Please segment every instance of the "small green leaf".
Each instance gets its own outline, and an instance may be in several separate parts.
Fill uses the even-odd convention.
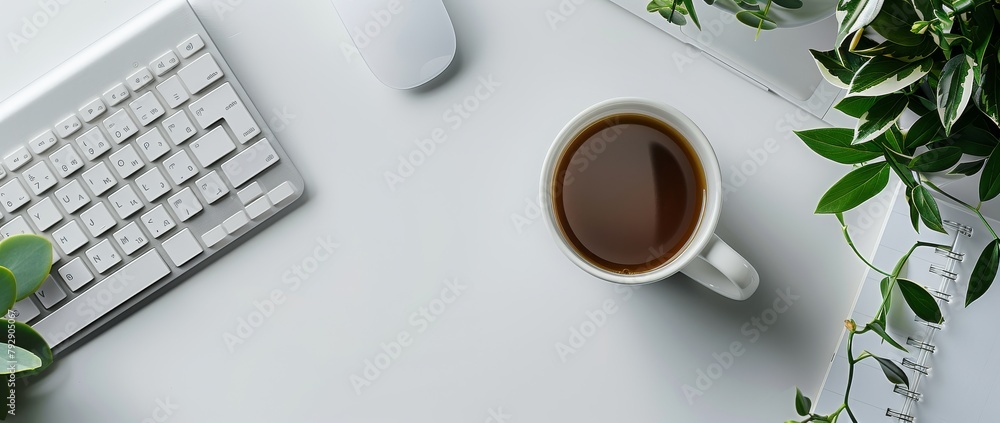
[[[6,311],[11,309],[16,301],[17,292],[17,288],[14,275],[10,270],[4,267],[0,267],[0,306],[3,306],[2,310]]]
[[[812,150],[824,158],[843,164],[855,164],[869,161],[882,156],[882,153],[878,146],[873,143],[852,144],[853,138],[853,130],[846,128],[822,128],[795,132],[794,133]]]
[[[855,118],[860,118],[865,112],[869,110],[880,97],[859,97],[846,97],[836,104],[835,108],[848,115]]]
[[[50,272],[52,261],[52,245],[46,238],[37,235],[27,234],[17,234],[0,241],[0,266],[8,268],[15,277],[17,288],[17,297],[18,301],[35,292]]]
[[[8,344],[6,356],[5,360],[6,362],[4,366],[0,366],[0,375],[9,375],[12,373],[16,374],[36,370],[42,366],[42,361],[38,356],[23,348],[13,345]]]
[[[811,410],[811,401],[808,397],[804,396],[798,388],[796,388],[796,393],[795,404],[796,412],[801,416],[808,416]]]
[[[771,30],[777,28],[777,24],[762,12],[758,11],[750,11],[745,10],[737,12],[736,16],[738,20],[746,25],[765,30]]]
[[[774,3],[782,7],[791,9],[795,9],[802,8],[803,4],[802,0],[773,0]]]
[[[876,195],[884,189],[888,183],[890,170],[888,163],[883,162],[867,165],[853,170],[831,187],[822,197],[815,213],[823,214],[843,212],[854,208]]]
[[[905,137],[905,141],[906,147],[912,149],[926,145],[932,142],[938,141],[944,138],[943,129],[938,116],[934,113],[927,113],[918,119],[910,128]]]
[[[1000,61],[987,65],[983,71],[985,76],[976,96],[978,108],[987,116],[992,120],[994,124],[1000,126],[1000,111],[998,111],[998,101],[1000,101]]]
[[[1000,240],[994,239],[985,247],[977,261],[969,280],[969,285],[966,297],[966,307],[967,307],[982,296],[990,287],[994,281],[1000,264]]]
[[[980,181],[979,190],[980,201],[985,202],[990,200],[1000,195],[1000,146],[997,146],[986,161]]]
[[[880,292],[882,296],[882,306],[876,318],[876,320],[884,323],[886,321],[886,317],[891,307],[891,301],[892,291],[889,289],[894,285],[893,278],[885,277],[880,282]]]
[[[965,54],[958,54],[950,59],[943,68],[938,89],[938,100],[937,104],[940,118],[945,130],[946,135],[950,134],[952,127],[959,119],[971,100],[974,82],[973,68],[975,65],[972,58]]]
[[[906,200],[908,205],[910,220],[915,232],[920,233],[920,228],[919,224],[920,222],[920,218],[919,211],[914,201],[912,195],[913,188],[908,186],[906,189]]]
[[[885,330],[882,326],[880,322],[873,322],[868,324],[868,327],[878,334],[883,340],[901,351],[907,352],[909,351],[892,338]]]
[[[948,146],[930,150],[914,158],[909,164],[910,168],[917,171],[931,173],[944,171],[956,165],[962,156],[961,148]]]
[[[861,116],[858,122],[855,132],[855,139],[854,143],[860,143],[869,141],[879,136],[893,126],[906,109],[907,103],[907,98],[903,95],[890,95],[876,101],[870,110]]]
[[[925,321],[933,323],[943,323],[943,318],[942,313],[938,304],[934,297],[923,287],[907,279],[899,278],[897,283],[904,299],[916,316]]]
[[[949,174],[959,175],[972,176],[979,172],[983,167],[986,160],[982,159],[977,161],[964,163],[960,164],[953,169]]]
[[[912,193],[913,199],[913,203],[919,212],[921,219],[928,228],[941,233],[946,233],[937,203],[933,196],[929,193],[925,187],[921,185],[914,188]]]
[[[905,372],[891,360],[872,355],[873,358],[877,360],[887,380],[894,384],[901,384],[909,387],[909,381]]]
[[[701,27],[697,12],[692,0],[682,0],[685,7],[690,14],[691,19],[698,29],[701,30]]]
[[[879,96],[898,92],[916,82],[930,71],[935,62],[930,58],[912,62],[907,62],[877,55],[859,69],[851,82],[849,96]]]

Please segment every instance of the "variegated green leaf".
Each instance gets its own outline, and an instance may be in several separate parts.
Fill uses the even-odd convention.
[[[852,80],[849,95],[854,96],[878,96],[893,93],[901,90],[916,82],[930,71],[933,66],[934,62],[930,57],[916,62],[906,62],[885,57],[879,56],[873,58],[860,68]]]
[[[883,4],[883,0],[841,0],[836,12],[836,16],[839,23],[839,28],[835,46],[840,47],[848,37],[871,23],[879,13]]]
[[[972,95],[974,80],[973,68],[975,65],[972,57],[965,54],[960,54],[953,57],[946,63],[942,72],[938,88],[938,111],[946,134],[950,134],[952,127],[958,120],[967,107]]]
[[[869,141],[874,139],[889,129],[899,118],[905,110],[907,104],[907,100],[906,96],[897,94],[884,97],[875,102],[871,109],[860,117],[855,132],[855,144]]]

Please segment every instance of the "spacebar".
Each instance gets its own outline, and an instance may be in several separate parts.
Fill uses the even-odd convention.
[[[51,346],[55,346],[148,287],[169,274],[170,270],[156,250],[151,250],[123,267],[32,326]]]

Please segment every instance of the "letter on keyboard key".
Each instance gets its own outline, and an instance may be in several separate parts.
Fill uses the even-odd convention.
[[[119,263],[122,259],[121,257],[114,248],[109,240],[105,239],[99,243],[86,251],[86,255],[99,273],[104,273],[113,266]]]
[[[34,325],[33,328],[40,333],[50,346],[55,346],[118,306],[170,273],[169,268],[156,250],[151,250],[123,267],[85,292]]]
[[[53,237],[60,248],[65,254],[69,255],[87,243],[88,239],[75,220],[71,220],[69,223],[58,229],[53,233]]]
[[[128,114],[124,109],[122,109],[103,121],[105,127],[112,138],[117,144],[120,144],[136,133],[138,131],[137,127]]]
[[[216,171],[212,171],[207,175],[199,179],[196,184],[208,204],[212,204],[224,196],[229,193],[229,189],[219,176]]]
[[[4,158],[4,162],[11,171],[15,171],[31,160],[31,155],[28,151],[27,148],[22,146]]]
[[[278,162],[280,158],[271,146],[268,140],[265,138],[239,153],[234,157],[224,163],[221,167],[222,171],[236,189],[269,167]]]
[[[181,83],[179,79],[175,74],[156,87],[159,92],[166,102],[169,107],[176,108],[186,102],[190,97]]]
[[[58,271],[71,290],[75,292],[94,279],[94,277],[92,273],[80,257],[75,258],[67,264],[60,267]]]
[[[78,117],[74,115],[71,115],[58,123],[55,127],[56,133],[62,138],[66,138],[68,137],[80,129],[82,125]]]
[[[29,322],[38,316],[40,312],[36,305],[28,297],[15,303],[8,316],[13,318],[17,321],[24,323]]]
[[[53,277],[50,274],[35,293],[36,296],[46,309],[50,309],[61,301],[66,298],[66,294],[62,288],[58,286],[58,285]]]
[[[222,71],[210,53],[206,53],[183,68],[178,71],[178,75],[190,93],[196,94],[223,76]]]
[[[13,212],[29,202],[30,198],[18,179],[15,179],[0,187],[0,203],[7,212]]]
[[[202,247],[191,233],[189,229],[185,229],[162,243],[162,245],[165,251],[175,265],[179,267],[186,263],[203,251]]]
[[[37,154],[41,154],[53,146],[57,144],[58,141],[55,137],[51,130],[49,130],[37,136],[28,143],[32,151]]]
[[[190,104],[189,108],[195,114],[195,119],[202,129],[206,129],[212,124],[223,118],[242,145],[261,132],[258,126],[253,119],[248,110],[231,85],[228,82]]]

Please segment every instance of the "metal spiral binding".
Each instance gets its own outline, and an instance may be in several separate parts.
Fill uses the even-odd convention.
[[[910,415],[895,411],[890,408],[886,412],[886,416],[891,417],[907,422],[914,422],[914,417]]]
[[[957,273],[949,271],[942,267],[937,265],[932,264],[928,272],[936,274],[945,278],[949,280],[954,281],[957,279],[958,275]]]
[[[943,223],[944,225],[956,230],[961,234],[967,237],[972,237],[973,229],[969,226],[956,222],[948,220],[944,220]]]
[[[936,298],[945,302],[950,302],[952,295],[941,291],[928,288],[927,289],[927,290],[930,294]]]
[[[920,373],[926,376],[931,368],[928,366],[922,365],[908,358],[904,358],[902,362],[902,366]]]
[[[944,257],[961,262],[964,261],[964,253],[959,253],[949,250],[938,247],[935,248],[935,253]]]
[[[908,337],[906,343],[907,345],[912,346],[918,349],[926,351],[930,353],[934,353],[936,351],[936,347],[934,345],[921,341],[916,340],[911,337]]]
[[[922,395],[918,392],[907,389],[904,385],[895,385],[893,391],[898,394],[913,400],[915,401],[919,401]]]

